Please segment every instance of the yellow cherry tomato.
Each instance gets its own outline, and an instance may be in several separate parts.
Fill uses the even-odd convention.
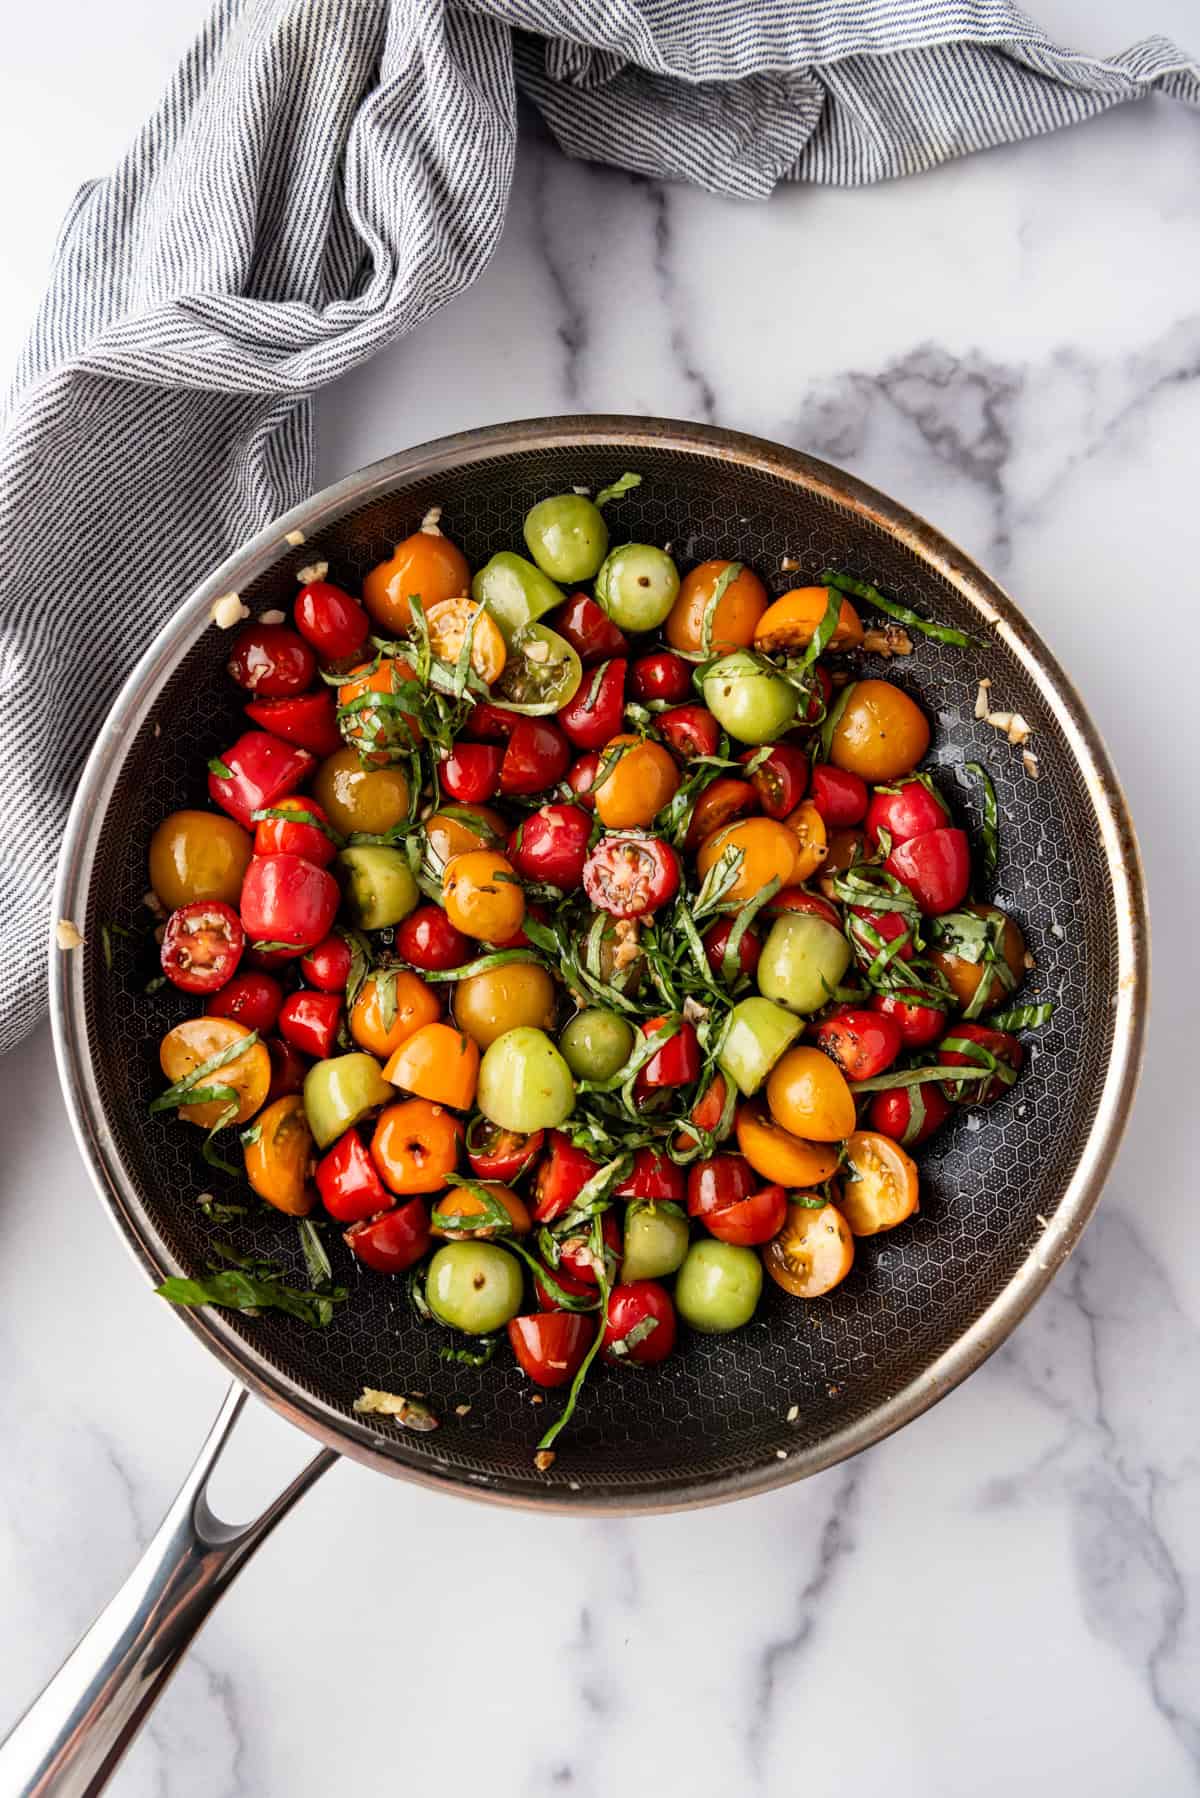
[[[523,888],[510,862],[494,850],[470,850],[452,858],[446,865],[442,878],[444,908],[451,923],[468,936],[488,943],[505,942],[521,928],[526,913]]]
[[[731,848],[742,852],[742,861],[733,884],[722,894],[723,900],[729,901],[752,898],[771,880],[777,877],[783,887],[795,884],[798,855],[795,836],[785,823],[765,818],[750,818],[728,826],[703,841],[697,855],[697,872],[702,880],[725,851]]]
[[[165,907],[171,910],[196,900],[219,900],[236,906],[253,847],[251,834],[223,813],[196,810],[174,811],[159,824],[151,840],[149,855],[150,885]]]
[[[843,1074],[831,1059],[818,1049],[802,1045],[787,1050],[767,1077],[767,1102],[771,1116],[777,1125],[794,1136],[817,1143],[843,1141],[854,1130],[856,1119],[854,1100]]]
[[[393,556],[370,571],[363,582],[363,602],[375,623],[391,637],[407,633],[412,621],[410,598],[415,594],[421,598],[426,614],[439,602],[464,594],[470,587],[470,569],[464,554],[453,542],[436,529],[420,529],[395,546]]]
[[[768,607],[768,596],[762,581],[750,569],[743,567],[726,587],[716,605],[710,628],[710,653],[718,654],[748,647],[754,639],[757,624]],[[712,559],[701,564],[686,575],[664,626],[664,633],[671,647],[687,654],[698,654],[704,649],[703,632],[704,616],[719,581],[731,564],[725,559]]]
[[[335,830],[346,837],[355,832],[383,833],[408,818],[410,791],[406,774],[400,766],[394,764],[365,769],[356,749],[348,746],[335,752],[320,764],[313,780],[313,794],[324,809]]]
[[[771,604],[759,620],[754,633],[754,646],[762,652],[798,651],[808,646],[825,616],[831,591],[824,587],[806,587],[789,591]],[[831,650],[844,650],[860,647],[865,632],[856,611],[848,599],[843,599],[833,635],[826,647]]]
[[[172,1085],[194,1072],[197,1067],[253,1033],[235,1020],[203,1016],[185,1020],[167,1033],[160,1046],[160,1067]],[[257,1042],[196,1084],[202,1091],[219,1086],[232,1089],[237,1105],[237,1113],[226,1121],[231,1125],[244,1123],[257,1112],[266,1099],[271,1077],[270,1055],[262,1042]],[[179,1107],[178,1115],[185,1121],[211,1130],[235,1101],[224,1097]]]
[[[679,789],[680,777],[676,763],[663,745],[624,733],[610,740],[601,753],[602,778],[592,789],[597,814],[607,829],[628,829],[648,825]]]
[[[309,1179],[313,1157],[313,1141],[305,1113],[303,1096],[291,1093],[268,1105],[259,1118],[254,1139],[243,1146],[247,1179],[255,1192],[276,1209],[293,1216],[306,1216],[316,1204],[317,1194]]]
[[[470,850],[499,847],[506,841],[506,826],[499,814],[487,807],[448,805],[425,820],[425,871],[434,879],[440,881],[446,866],[452,858]]]
[[[760,1102],[741,1104],[736,1113],[735,1128],[739,1151],[764,1180],[790,1188],[806,1188],[824,1183],[836,1173],[839,1160],[838,1149],[827,1142],[811,1142],[795,1136],[777,1124]]]
[[[776,1284],[793,1296],[810,1299],[826,1294],[849,1273],[854,1261],[854,1240],[845,1218],[833,1204],[802,1203],[789,1202],[787,1218],[781,1231],[762,1250],[763,1266]],[[815,1202],[818,1194],[804,1191],[795,1197]]]
[[[367,975],[356,996],[348,1020],[351,1037],[360,1048],[381,1059],[389,1057],[419,1028],[438,1019],[441,1014],[441,1002],[432,989],[414,973],[401,969],[385,969]]]
[[[799,884],[809,880],[821,869],[827,854],[827,835],[825,822],[812,800],[805,800],[785,821],[797,844],[797,860],[792,882]]]
[[[916,1164],[900,1145],[884,1134],[857,1130],[847,1139],[840,1204],[841,1211],[855,1236],[872,1235],[895,1227],[919,1209],[919,1178]]]
[[[835,766],[858,775],[870,784],[889,783],[914,770],[926,752],[930,738],[929,724],[919,706],[899,687],[885,680],[869,679],[856,682],[833,731],[830,747],[830,759]]]
[[[510,963],[480,973],[454,983],[452,1007],[455,1024],[483,1050],[510,1029],[527,1026],[549,1031],[553,1026],[557,1010],[555,982],[545,969],[533,963]]]
[[[484,683],[490,685],[498,679],[506,664],[507,652],[504,639],[497,625],[480,604],[464,595],[440,601],[426,611],[431,650],[435,656],[452,665],[456,665],[468,632],[474,622],[470,661],[471,667]]]

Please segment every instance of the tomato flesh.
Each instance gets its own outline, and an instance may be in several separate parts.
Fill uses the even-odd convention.
[[[473,1172],[482,1179],[507,1183],[513,1182],[530,1167],[542,1149],[545,1137],[544,1130],[524,1133],[508,1130],[479,1117],[469,1127],[466,1140],[468,1159]]]
[[[711,712],[703,705],[694,704],[678,707],[659,715],[656,721],[657,728],[671,749],[683,759],[715,755],[720,742],[720,726]]]
[[[561,1131],[552,1130],[548,1133],[549,1153],[539,1167],[534,1186],[534,1219],[540,1223],[549,1223],[566,1214],[589,1179],[599,1171],[600,1164],[584,1151],[576,1147]]]
[[[603,837],[588,856],[583,869],[583,888],[593,905],[619,919],[634,918],[654,912],[674,897],[679,888],[681,876],[679,861],[673,850],[661,840],[636,833]]]
[[[641,1099],[661,1089],[691,1085],[699,1077],[702,1059],[699,1041],[695,1028],[687,1018],[673,1020],[666,1015],[645,1021],[640,1027],[644,1036],[652,1037],[673,1021],[677,1026],[674,1032],[639,1071],[634,1084],[634,1099]]]
[[[168,979],[183,991],[196,994],[212,994],[224,987],[235,973],[245,948],[246,938],[242,922],[231,906],[221,901],[198,900],[177,908],[168,920],[161,948],[161,966]]]
[[[785,819],[803,800],[809,779],[809,759],[802,750],[792,745],[780,744],[773,747],[751,772],[751,781],[763,812],[773,819]],[[753,749],[744,753],[740,759],[747,764],[763,754],[761,750]]]

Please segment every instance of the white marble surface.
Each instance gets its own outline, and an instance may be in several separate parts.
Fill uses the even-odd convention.
[[[1191,772],[1199,745],[1188,645],[1200,540],[1200,119],[1165,104],[1126,110],[1070,134],[978,158],[916,181],[855,193],[792,191],[750,208],[567,165],[537,144],[523,149],[511,221],[493,269],[458,306],[322,399],[318,415],[323,479],[406,443],[475,423],[579,407],[713,418],[829,454],[932,517],[1004,579],[1075,675],[1111,745],[1135,810],[1151,881],[1158,975],[1151,1049],[1135,1118],[1098,1218],[1057,1284],[1005,1349],[934,1412],[857,1462],[769,1499],[680,1518],[597,1525],[468,1510],[346,1466],[334,1469],[279,1532],[218,1611],[114,1785],[123,1798],[302,1798],[415,1790],[517,1797],[639,1789],[665,1798],[836,1791],[848,1798],[1184,1795],[1200,1785],[1200,1226],[1194,1165],[1197,831]],[[69,1138],[45,1030],[0,1069],[0,1418],[0,1724],[32,1696],[147,1541],[221,1398],[223,1376],[140,1283],[95,1201]],[[54,29],[24,13],[0,73],[0,165],[11,170],[0,350],[11,359],[71,188],[114,158],[193,28],[190,0],[74,0]],[[1057,0],[1039,16],[1083,48],[1109,50],[1154,27],[1196,38],[1195,0]],[[258,1417],[222,1486],[234,1512],[302,1459],[302,1440]]]

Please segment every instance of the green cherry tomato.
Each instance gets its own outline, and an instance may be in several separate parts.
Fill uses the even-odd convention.
[[[529,552],[537,566],[555,582],[570,584],[591,580],[603,562],[608,546],[608,530],[599,507],[582,495],[564,494],[545,498],[530,510],[524,521],[524,536]]]
[[[706,1334],[725,1333],[743,1327],[754,1314],[762,1288],[763,1278],[762,1264],[753,1249],[713,1240],[696,1242],[689,1250],[676,1280],[675,1301],[679,1314],[693,1329]]]
[[[750,998],[740,1002],[732,1008],[728,1030],[720,1054],[720,1066],[745,1096],[751,1096],[762,1085],[771,1069],[803,1028],[795,1016],[766,998]]]
[[[703,691],[706,704],[729,735],[746,744],[757,745],[773,742],[793,724],[799,705],[799,693],[789,682],[766,669],[747,651],[737,651],[721,658],[704,677]]]
[[[430,1309],[441,1322],[472,1335],[488,1334],[501,1328],[520,1311],[523,1298],[523,1278],[519,1262],[499,1246],[477,1241],[460,1241],[447,1244],[435,1253],[428,1266],[425,1292]]]
[[[381,1068],[375,1058],[364,1052],[355,1052],[318,1061],[309,1069],[305,1079],[303,1093],[305,1115],[317,1146],[323,1149],[377,1108],[392,1103],[396,1097],[395,1089],[383,1079]]]
[[[384,845],[357,845],[340,851],[337,862],[344,879],[346,898],[355,923],[363,929],[378,930],[398,923],[417,907],[420,895],[407,859],[401,850]]]
[[[845,935],[819,916],[801,913],[786,913],[777,918],[763,946],[757,969],[757,983],[762,996],[804,1016],[824,1006],[846,972],[852,955]]]
[[[679,1212],[655,1204],[635,1202],[626,1207],[621,1281],[625,1284],[646,1279],[658,1279],[678,1271],[688,1251],[689,1231],[686,1218]]]
[[[626,544],[610,552],[597,574],[594,589],[596,600],[619,628],[632,632],[644,632],[655,628],[665,620],[679,591],[680,578],[673,560],[661,548],[640,544]]]
[[[519,628],[510,639],[508,661],[492,691],[492,697],[507,708],[528,716],[549,715],[570,702],[582,682],[582,664],[574,648],[558,633],[540,623],[529,623]]]
[[[580,1080],[603,1081],[615,1075],[628,1059],[634,1043],[634,1033],[630,1024],[616,1013],[600,1008],[586,1008],[571,1019],[560,1034],[559,1047],[573,1075]]]
[[[515,633],[562,602],[563,593],[539,568],[519,555],[508,551],[495,554],[475,576],[472,582],[472,596],[486,606],[509,643]]]
[[[544,1031],[531,1026],[520,1026],[501,1035],[486,1049],[480,1064],[476,1102],[483,1115],[501,1128],[526,1133],[561,1125],[574,1110],[575,1090],[570,1070],[562,1055]]]

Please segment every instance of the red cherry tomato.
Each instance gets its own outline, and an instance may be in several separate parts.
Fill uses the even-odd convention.
[[[710,928],[701,939],[711,968],[718,979],[724,979],[724,959],[727,946],[734,927],[734,920],[726,919]],[[753,928],[747,928],[741,937],[736,957],[735,980],[739,972],[744,975],[752,974],[757,966],[761,952],[761,941]]]
[[[556,1310],[520,1316],[511,1320],[506,1328],[517,1362],[534,1383],[545,1388],[555,1388],[569,1383],[575,1376],[595,1338],[597,1325],[593,1316],[575,1312]]]
[[[315,1177],[318,1190],[327,1211],[341,1223],[357,1223],[391,1209],[396,1204],[393,1195],[385,1188],[371,1155],[354,1129],[346,1131],[316,1164]]]
[[[865,781],[857,774],[837,768],[827,763],[818,763],[813,767],[811,775],[811,800],[827,826],[838,829],[854,827],[864,818],[868,808],[869,793]]]
[[[872,848],[877,846],[881,829],[886,831],[893,847],[912,838],[946,827],[950,822],[950,812],[945,802],[932,786],[927,776],[911,775],[890,786],[875,788],[866,812],[865,830]]]
[[[810,893],[800,887],[785,887],[765,904],[763,914],[772,917],[789,912],[805,913],[819,917],[840,931],[842,927],[841,917],[833,904],[818,895]]]
[[[829,671],[819,662],[814,669],[816,680],[803,722],[809,724],[817,722],[827,712],[832,696],[832,682]]]
[[[279,1015],[279,1031],[283,1038],[303,1053],[315,1059],[326,1059],[333,1051],[342,1010],[342,999],[338,993],[299,991],[285,999]]]
[[[716,754],[720,738],[720,728],[713,714],[700,704],[689,704],[659,714],[656,720],[656,728],[676,755],[685,759]]]
[[[663,650],[642,656],[632,665],[630,685],[633,698],[644,704],[654,701],[675,705],[687,699],[692,687],[692,670],[690,665],[673,652]]]
[[[428,1208],[424,1199],[418,1197],[367,1221],[356,1223],[344,1233],[344,1240],[359,1260],[379,1273],[394,1274],[404,1272],[423,1257],[431,1245]]]
[[[231,747],[209,764],[208,791],[214,801],[246,828],[251,828],[253,811],[272,806],[303,783],[315,765],[315,756],[263,731],[244,732]]]
[[[441,786],[454,798],[466,804],[486,803],[497,795],[500,785],[500,772],[505,753],[500,746],[489,743],[458,742],[440,764],[438,771]]]
[[[626,1364],[651,1365],[663,1361],[674,1347],[677,1331],[676,1313],[671,1298],[664,1287],[656,1281],[644,1280],[617,1286],[610,1295],[602,1353],[606,1361],[616,1365]]]
[[[903,1036],[898,1022],[886,1014],[875,1010],[846,1008],[818,1023],[811,1032],[817,1044],[852,1081],[874,1078],[886,1070],[898,1057],[903,1047]]]
[[[256,699],[245,706],[246,716],[265,731],[296,745],[323,759],[342,747],[342,738],[337,724],[335,696],[330,689],[284,698]]]
[[[970,850],[966,832],[956,828],[939,828],[897,844],[885,861],[885,869],[902,881],[913,894],[925,915],[936,915],[955,909],[966,896],[970,883]]]
[[[287,796],[276,805],[254,813],[255,828],[254,853],[260,856],[282,854],[295,855],[320,867],[327,867],[334,859],[338,850],[327,815],[320,804],[307,796]]]
[[[264,972],[246,972],[234,976],[204,1007],[207,1015],[233,1019],[264,1036],[274,1029],[283,1000],[283,991],[277,979]]]
[[[240,901],[243,925],[252,943],[276,945],[275,952],[285,959],[296,956],[320,943],[330,932],[337,913],[340,895],[336,882],[328,872],[295,855],[252,856],[245,875]]]
[[[684,1169],[672,1161],[666,1153],[652,1148],[645,1147],[635,1150],[632,1170],[615,1190],[616,1197],[634,1200],[684,1202],[686,1195],[686,1175]]]
[[[583,889],[593,905],[617,918],[634,918],[657,911],[676,895],[680,884],[680,866],[675,852],[659,839],[632,832],[602,838],[590,853],[583,869]]]
[[[533,1283],[539,1309],[546,1311],[556,1311],[573,1308],[566,1303],[566,1299],[578,1299],[586,1301],[590,1307],[595,1308],[598,1294],[596,1284],[580,1280],[560,1269],[540,1269],[533,1273]]]
[[[851,906],[847,924],[847,935],[861,964],[869,968],[879,955],[892,943],[898,939],[907,937],[891,960],[911,961],[915,954],[910,924],[901,913],[894,911],[875,911],[863,906]],[[879,946],[870,933],[883,941],[883,951]]]
[[[673,1023],[678,1027],[637,1074],[634,1087],[635,1100],[658,1090],[690,1085],[699,1077],[702,1059],[699,1041],[695,1028],[687,1018],[672,1018],[665,1015],[648,1020],[641,1025],[643,1036],[654,1036],[666,1025]]]
[[[585,593],[576,593],[561,607],[556,609],[545,622],[566,639],[577,652],[585,666],[616,656],[625,656],[628,645],[623,634],[596,602]]]
[[[237,635],[227,667],[231,677],[242,687],[265,698],[277,698],[303,693],[311,684],[316,674],[317,664],[312,650],[297,633],[283,624],[250,624]]]
[[[555,724],[546,719],[519,717],[512,729],[501,765],[500,792],[506,795],[540,793],[553,786],[565,774],[571,758],[568,741]]]
[[[917,1086],[878,1093],[873,1097],[869,1112],[870,1129],[892,1138],[908,1149],[925,1141],[950,1115],[952,1107],[936,1082],[923,1082]]]
[[[749,776],[763,811],[770,819],[784,819],[798,807],[804,797],[809,778],[809,761],[807,755],[795,745],[776,744]],[[748,763],[763,753],[761,749],[750,749],[740,756],[741,763]]]
[[[546,1133],[542,1129],[526,1134],[504,1129],[478,1115],[468,1127],[466,1135],[467,1156],[472,1170],[480,1179],[510,1184],[526,1172],[541,1151]]]
[[[246,943],[245,931],[236,911],[226,903],[214,900],[201,900],[188,903],[172,912],[167,922],[160,955],[163,972],[174,985],[189,993],[214,994],[231,980],[241,959]]]
[[[687,1203],[689,1215],[707,1219],[710,1215],[747,1199],[759,1188],[761,1178],[740,1154],[727,1153],[693,1163],[687,1173]]]
[[[592,1256],[590,1231],[581,1231],[580,1236],[568,1238],[560,1247],[560,1268],[573,1279],[592,1287],[598,1286],[598,1279]],[[615,1214],[611,1210],[603,1213],[602,1224],[603,1253],[610,1284],[615,1279],[623,1248],[622,1233]]]
[[[592,825],[588,815],[575,804],[549,804],[527,816],[513,832],[508,845],[509,858],[520,875],[527,881],[548,883],[567,890],[577,888],[582,882]]]
[[[985,1068],[997,1063],[1000,1069],[1019,1070],[1024,1061],[1024,1050],[1019,1040],[1010,1034],[971,1022],[952,1024],[935,1051],[939,1065]],[[943,1092],[947,1098],[964,1105],[977,1105],[991,1102],[1003,1094],[1012,1082],[997,1070],[991,1078],[968,1081],[948,1081],[943,1084]],[[953,1046],[963,1041],[969,1046],[965,1051]]]
[[[477,944],[454,926],[439,905],[430,903],[421,906],[402,921],[396,932],[396,946],[401,957],[415,967],[429,971],[447,971],[463,966],[477,954]]]
[[[741,1246],[755,1246],[768,1242],[779,1233],[786,1220],[788,1206],[786,1190],[780,1185],[770,1185],[761,1189],[742,1200],[705,1214],[703,1221],[709,1232],[720,1241]]]
[[[358,602],[337,586],[326,581],[317,581],[302,587],[294,605],[296,627],[324,660],[335,661],[357,656],[366,640],[370,626],[368,614]]]
[[[586,674],[574,697],[557,713],[558,723],[574,745],[582,750],[599,750],[620,732],[623,717],[625,680],[628,663],[622,658],[617,658]]]
[[[758,799],[753,785],[748,781],[721,775],[702,790],[695,802],[688,824],[684,847],[693,854],[703,841],[725,826],[757,808]]]
[[[265,1104],[269,1105],[279,1098],[301,1092],[309,1066],[308,1061],[293,1046],[277,1036],[271,1036],[266,1042],[271,1064],[271,1080]]]
[[[560,1131],[548,1131],[549,1153],[538,1168],[533,1190],[534,1198],[533,1218],[540,1223],[551,1223],[568,1212],[575,1199],[591,1177],[599,1171],[600,1164],[584,1151],[578,1148]]]
[[[345,992],[349,981],[352,962],[351,948],[345,937],[335,931],[303,956],[299,963],[302,976],[309,985],[323,992],[340,994]]]
[[[872,1008],[893,1018],[900,1028],[903,1043],[906,1048],[922,1048],[934,1042],[945,1032],[946,1013],[925,1003],[919,992],[901,990],[894,992],[875,995],[871,1001]]]
[[[467,737],[472,741],[507,742],[522,715],[507,708],[488,702],[482,702],[473,707],[468,717],[465,728]]]
[[[590,812],[594,811],[595,799],[593,790],[602,759],[598,752],[591,752],[578,758],[571,766],[567,775],[567,783],[578,800]]]

